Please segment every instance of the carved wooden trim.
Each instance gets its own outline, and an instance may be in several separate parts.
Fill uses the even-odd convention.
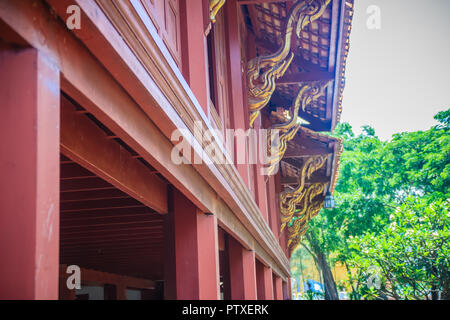
[[[328,159],[328,155],[320,155],[316,156],[312,156],[306,160],[301,170],[300,176],[298,177],[299,181],[298,187],[293,191],[286,191],[280,194],[280,201],[281,223],[281,232],[285,228],[294,215],[297,203],[300,203],[305,196],[307,192],[304,191],[306,179],[310,179],[312,174],[313,173],[323,167]]]

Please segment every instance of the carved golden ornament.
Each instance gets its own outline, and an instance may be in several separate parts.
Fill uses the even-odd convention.
[[[309,198],[309,202],[305,202],[300,212],[296,212],[295,214],[298,218],[293,221],[292,225],[287,227],[288,233],[288,245],[296,238],[300,231],[304,229],[306,225],[313,217],[319,213],[321,208],[323,204],[322,199],[314,201],[313,202],[313,198],[319,194],[322,193],[327,183],[321,183],[314,185],[314,187]]]
[[[290,254],[293,252],[300,243],[302,238],[305,234],[308,229],[308,222],[319,213],[323,205],[323,201],[319,200],[314,202],[308,209],[305,216],[300,219],[295,220],[291,229],[292,233],[288,235],[288,246]]]
[[[296,204],[300,203],[305,195],[304,189],[305,185],[305,180],[311,178],[312,173],[320,169],[326,162],[328,155],[315,155],[307,159],[302,167],[301,172],[299,176],[299,184],[297,189],[291,192],[286,191],[280,194],[280,201],[281,223],[281,231],[283,231],[285,227],[293,217],[296,208]]]
[[[297,248],[300,243],[302,238],[306,232],[308,228],[306,225],[296,236],[291,242],[289,246],[288,244],[288,249],[291,256],[293,252],[296,248]]]
[[[294,56],[291,44],[293,31],[295,27],[297,37],[299,37],[301,32],[306,26],[320,17],[331,0],[303,0],[295,3],[289,12],[280,48],[275,53],[263,56],[259,56],[249,61],[247,73],[249,93],[250,127],[253,127],[253,123],[259,115],[261,110],[267,105],[276,87],[275,79],[282,77],[291,63]]]
[[[287,148],[287,142],[293,139],[301,126],[298,122],[299,116],[299,110],[305,111],[307,105],[314,101],[324,94],[325,89],[331,82],[331,80],[326,82],[320,81],[311,82],[302,84],[293,105],[289,110],[290,117],[286,122],[273,125],[269,130],[280,130],[279,143],[275,148],[271,148],[272,141],[271,139],[271,135],[268,135],[268,150],[274,149],[278,152],[270,157],[269,162],[268,175],[270,175],[274,172],[285,153]]]
[[[226,0],[210,0],[209,4],[210,14],[210,19],[214,24],[216,21],[216,16],[221,8],[225,4]]]
[[[290,128],[284,132],[280,135],[278,140],[278,144],[272,148],[271,147],[272,142],[271,135],[268,135],[268,150],[273,150],[271,149],[277,150],[275,154],[270,156],[268,163],[269,166],[267,170],[267,175],[272,175],[275,171],[279,163],[283,157],[286,151],[287,147],[287,142],[293,139],[297,133],[300,128],[300,124],[296,124],[296,125]]]

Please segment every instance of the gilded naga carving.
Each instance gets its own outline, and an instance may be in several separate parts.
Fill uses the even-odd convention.
[[[293,191],[286,191],[280,194],[280,200],[281,222],[281,230],[282,232],[294,215],[297,204],[301,202],[306,193],[304,190],[305,184],[306,179],[310,179],[312,174],[313,173],[323,167],[326,162],[328,155],[317,155],[311,157],[306,160],[301,170],[299,178],[299,184],[297,189]]]
[[[259,115],[261,110],[267,105],[276,87],[275,80],[283,76],[291,63],[294,56],[291,45],[293,32],[295,27],[297,37],[300,37],[300,32],[309,24],[320,17],[331,0],[302,0],[295,3],[289,12],[287,21],[285,27],[281,46],[275,53],[263,56],[259,56],[249,61],[247,73],[249,92],[250,126],[253,127],[253,123]]]
[[[210,14],[210,19],[212,23],[215,23],[216,21],[216,15],[217,15],[219,11],[225,3],[226,0],[210,0],[209,4]]]
[[[276,154],[270,157],[269,162],[268,175],[270,175],[274,172],[285,153],[287,148],[287,142],[293,139],[301,126],[298,122],[300,109],[305,111],[306,106],[324,94],[325,89],[331,82],[316,81],[314,82],[303,83],[300,88],[293,106],[289,109],[290,117],[283,123],[273,125],[270,129],[280,131],[278,146],[275,146]],[[272,150],[271,145],[271,137],[269,134],[268,139],[268,150]]]
[[[288,233],[288,246],[296,236],[306,225],[314,216],[318,214],[322,206],[322,200],[313,200],[316,196],[322,193],[327,183],[319,183],[314,185],[309,188],[313,189],[310,194],[305,197],[301,211],[295,213],[294,218],[297,217],[297,219],[294,219],[291,225],[287,227]]]
[[[307,223],[315,216],[319,213],[322,207],[323,203],[321,200],[316,200],[311,204],[306,213],[303,217],[294,221],[291,227],[288,227],[288,246],[290,255],[300,243],[301,239],[305,234],[308,228]]]
[[[306,232],[308,227],[306,225],[300,232],[296,234],[296,235],[292,240],[290,244],[288,247],[290,255],[292,255],[293,251],[297,248],[300,243],[301,239]]]

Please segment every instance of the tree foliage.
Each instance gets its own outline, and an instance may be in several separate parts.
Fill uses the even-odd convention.
[[[440,200],[428,205],[427,200],[410,198],[391,215],[389,225],[380,234],[368,233],[350,240],[350,246],[353,250],[353,254],[347,261],[351,268],[358,271],[359,280],[363,283],[358,293],[367,299],[393,298],[398,299],[437,299],[440,292],[442,299],[449,299],[450,273],[450,223],[449,202]]]
[[[390,141],[381,141],[372,127],[364,126],[361,135],[355,135],[349,123],[339,124],[335,130],[334,135],[343,139],[344,149],[341,158],[339,178],[334,196],[336,204],[334,209],[324,210],[310,222],[310,227],[302,242],[303,247],[307,249],[316,260],[323,254],[326,258],[326,265],[318,265],[322,269],[328,269],[338,261],[347,267],[354,298],[359,298],[363,295],[369,297],[367,283],[367,270],[376,255],[382,256],[399,266],[406,266],[408,255],[400,255],[401,247],[395,247],[399,234],[392,230],[392,217],[397,217],[397,228],[406,228],[403,222],[414,213],[420,219],[428,219],[427,215],[436,216],[431,208],[438,208],[441,215],[448,214],[448,205],[444,205],[450,197],[448,187],[450,183],[450,109],[436,114],[437,125],[425,131],[407,132],[395,134]],[[399,282],[401,277],[392,274],[394,280],[389,280],[389,285],[394,288],[398,286],[407,291],[411,288]],[[364,243],[379,246],[374,246],[373,256],[361,254]],[[414,241],[423,241],[426,234],[425,230],[421,237],[412,226],[416,236],[410,239],[412,248]],[[396,298],[414,298],[414,293],[401,291]],[[327,281],[334,281],[324,276],[325,288],[332,290],[333,284],[327,286]],[[416,290],[415,294],[422,298],[427,296]],[[418,281],[420,277],[409,275],[410,279]],[[443,219],[442,223],[448,227],[449,219]],[[388,249],[397,250],[397,255],[393,251],[383,252]],[[414,245],[418,248],[424,243],[418,243]],[[443,289],[435,282],[434,287]],[[425,251],[416,251],[421,255]],[[419,272],[415,275],[425,276]],[[397,270],[391,266],[390,270]]]

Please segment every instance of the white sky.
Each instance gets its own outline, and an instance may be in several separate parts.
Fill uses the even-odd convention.
[[[376,134],[383,140],[389,139],[393,133],[408,131],[425,130],[435,124],[433,115],[450,107],[450,0],[355,0],[355,11],[350,41],[350,48],[346,72],[346,86],[344,91],[343,108],[341,122],[349,122],[358,134],[362,125],[370,125],[375,128]],[[381,11],[381,30],[369,30],[366,24],[369,14],[365,12],[370,5],[377,5]]]

